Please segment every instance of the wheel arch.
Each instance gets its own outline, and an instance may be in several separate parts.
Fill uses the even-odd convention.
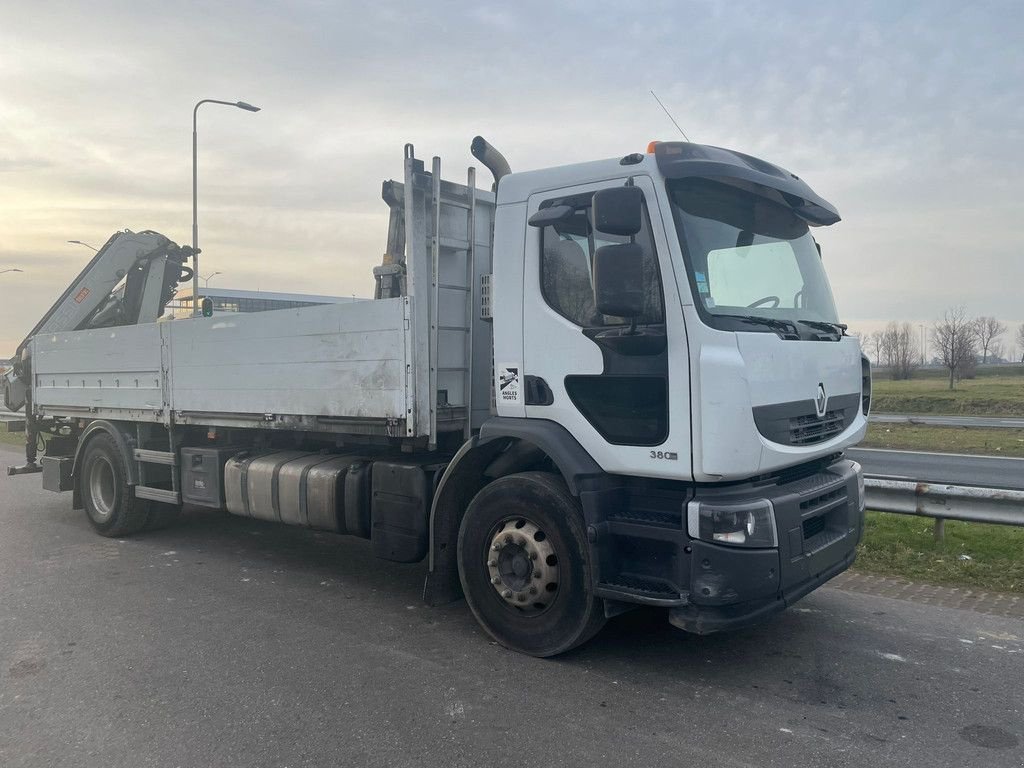
[[[462,596],[462,589],[459,581],[456,548],[462,516],[475,495],[493,480],[522,470],[524,462],[535,463],[545,458],[550,459],[565,482],[571,494],[578,497],[582,486],[587,480],[604,474],[595,461],[565,428],[555,422],[537,419],[494,417],[483,424],[480,433],[465,442],[445,469],[433,499],[428,524],[429,533],[428,568],[422,599],[429,605],[435,606],[453,602]]]
[[[127,484],[133,486],[138,484],[138,468],[134,458],[135,439],[126,426],[117,422],[106,420],[97,420],[90,423],[79,438],[75,453],[72,474],[73,485],[72,498],[72,507],[77,510],[83,508],[80,484],[80,472],[86,446],[91,439],[100,433],[107,434],[113,439],[124,461]]]

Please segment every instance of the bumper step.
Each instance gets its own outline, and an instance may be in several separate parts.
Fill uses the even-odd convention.
[[[679,591],[663,581],[631,576],[620,575],[612,581],[599,583],[595,589],[595,594],[600,597],[615,600],[622,600],[649,605],[671,607],[683,605],[688,603],[688,595]]]

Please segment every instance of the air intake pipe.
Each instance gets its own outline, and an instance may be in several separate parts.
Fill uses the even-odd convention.
[[[504,156],[481,136],[475,136],[471,145],[471,152],[493,175],[496,187],[501,178],[511,172],[510,166]]]

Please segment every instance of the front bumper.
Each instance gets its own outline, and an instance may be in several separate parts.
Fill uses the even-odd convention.
[[[667,607],[671,624],[688,631],[703,634],[738,628],[756,622],[791,605],[853,564],[863,531],[864,499],[860,465],[850,460],[840,460],[809,473],[724,487],[702,486],[690,490],[690,499],[732,503],[767,498],[773,505],[779,542],[775,549],[751,549],[691,539],[686,530],[684,510],[680,528],[664,524],[657,535],[650,525],[642,531],[635,508],[613,514],[594,552],[604,577],[594,591],[609,602],[609,613],[617,612],[615,604],[638,603]],[[616,522],[615,514],[633,516],[629,525]],[[621,572],[608,579],[609,566]],[[634,494],[629,498],[648,498]]]
[[[672,625],[689,632],[702,635],[737,629],[757,623],[774,614],[780,612],[846,569],[854,562],[856,554],[855,549],[850,549],[839,562],[833,564],[826,570],[795,585],[787,591],[768,597],[719,606],[701,605],[694,603],[669,610],[669,621]]]

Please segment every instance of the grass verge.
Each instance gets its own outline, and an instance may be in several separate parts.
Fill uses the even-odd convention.
[[[12,432],[0,431],[0,444],[5,444],[23,446],[25,442],[25,432]]]
[[[856,570],[939,584],[954,585],[1001,592],[1024,593],[1024,528],[953,521],[945,522],[945,541],[936,543],[933,536],[933,520],[926,518],[868,511],[866,518],[865,535],[854,566]],[[960,559],[963,554],[971,559]]]
[[[1016,416],[1024,416],[1024,375],[994,375],[959,381],[953,391],[948,390],[948,381],[935,378],[920,378],[907,381],[894,381],[879,377],[873,381],[872,409],[879,412],[918,414]]]
[[[870,423],[865,440],[861,443],[862,447],[905,450],[972,454],[993,456],[1024,457],[1024,429],[925,426],[909,424]]]

